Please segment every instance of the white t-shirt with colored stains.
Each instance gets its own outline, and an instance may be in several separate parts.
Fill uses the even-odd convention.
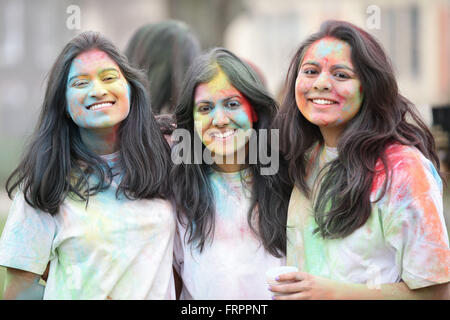
[[[240,172],[232,173],[214,172],[208,177],[214,193],[216,210],[215,219],[215,226],[213,239],[206,242],[202,252],[193,244],[187,244],[186,230],[179,222],[175,239],[174,264],[183,281],[183,286],[180,299],[201,299],[210,300],[221,299],[225,300],[232,299],[238,300],[255,299],[271,299],[272,295],[268,290],[265,274],[266,270],[272,267],[284,265],[285,259],[274,257],[266,251],[258,238],[251,230],[247,221],[247,217],[251,202],[250,184],[251,182],[250,171],[246,169]],[[241,182],[241,175],[246,182]]]
[[[43,274],[50,260],[50,268],[43,299],[175,299],[172,267],[173,259],[173,240],[175,232],[175,216],[173,208],[167,200],[151,199],[130,200],[122,195],[116,200],[118,174],[108,189],[90,197],[87,209],[85,202],[66,198],[54,216],[33,208],[26,203],[22,192],[16,195],[0,240],[0,265],[36,273]],[[113,163],[117,157],[116,153],[111,155],[103,156],[109,163]]]
[[[287,264],[297,266],[301,271],[339,281],[367,284],[370,288],[382,284],[404,281],[410,289],[414,289],[450,281],[450,254],[448,237],[443,215],[442,198],[442,182],[431,162],[416,148],[395,144],[387,148],[386,153],[387,160],[392,169],[391,186],[379,202],[372,203],[371,215],[365,224],[350,235],[342,239],[324,239],[317,233],[312,232],[317,226],[314,219],[310,201],[295,187],[292,193],[288,210],[287,249]],[[320,167],[337,157],[337,149],[327,147],[317,151],[319,155],[307,181],[312,187]],[[380,160],[375,168],[380,171],[374,178],[370,199],[374,201],[379,196],[385,177]]]

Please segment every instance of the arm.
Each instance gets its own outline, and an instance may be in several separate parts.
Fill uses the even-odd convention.
[[[291,283],[272,286],[268,289],[273,292],[288,293],[288,295],[273,297],[277,300],[314,299],[358,300],[356,299],[369,300],[408,299],[450,299],[450,287],[449,283],[435,285],[419,289],[411,290],[404,282],[380,285],[376,288],[370,288],[364,284],[345,283],[324,278],[301,272],[296,272],[280,275],[278,281],[294,281]]]
[[[39,283],[41,276],[37,274],[17,269],[11,268],[7,268],[6,275],[4,290],[3,299],[8,300],[16,299],[19,300],[42,300],[43,298],[45,287]]]
[[[50,257],[52,252],[52,247],[56,232],[56,225],[53,217],[48,213],[40,211],[30,206],[26,201],[22,192],[17,192],[15,196],[6,222],[0,240],[0,264],[6,267],[6,277],[3,289],[4,295],[4,299],[42,299],[44,292],[44,286],[39,284],[42,272],[44,279],[48,273]]]

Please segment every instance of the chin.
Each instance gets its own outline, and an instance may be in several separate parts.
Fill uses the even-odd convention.
[[[332,127],[337,125],[337,123],[338,119],[330,119],[323,117],[319,117],[312,119],[308,119],[310,122],[320,127]]]
[[[220,157],[233,157],[241,152],[246,153],[245,146],[242,147],[237,148],[233,147],[230,147],[231,151],[230,152],[228,148],[221,147],[210,149],[213,155]]]

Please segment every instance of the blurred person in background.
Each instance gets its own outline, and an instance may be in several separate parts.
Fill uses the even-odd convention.
[[[439,161],[431,133],[415,110],[414,105],[401,95],[390,63],[382,48],[371,35],[354,25],[340,21],[328,21],[322,25],[320,31],[303,42],[292,60],[288,74],[285,100],[274,126],[280,128],[281,147],[289,162],[289,172],[295,184],[289,204],[287,238],[287,265],[298,266],[299,272],[280,275],[279,280],[293,282],[271,286],[270,291],[288,294],[274,299],[449,299],[450,253],[447,233],[443,214],[442,183],[439,171]]]
[[[125,53],[131,63],[135,66],[144,70],[147,74],[149,85],[149,93],[151,101],[152,111],[155,115],[164,114],[171,114],[174,110],[179,98],[182,82],[187,70],[194,58],[201,54],[201,46],[196,36],[187,24],[183,22],[174,20],[169,20],[163,22],[152,24],[148,24],[141,27],[135,32],[128,44]]]

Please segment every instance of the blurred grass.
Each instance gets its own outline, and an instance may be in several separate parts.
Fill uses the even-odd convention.
[[[4,190],[5,184],[8,177],[18,164],[20,160],[24,146],[25,138],[20,138],[0,137],[0,150],[2,150],[0,154],[0,182],[1,192],[5,191]]]

